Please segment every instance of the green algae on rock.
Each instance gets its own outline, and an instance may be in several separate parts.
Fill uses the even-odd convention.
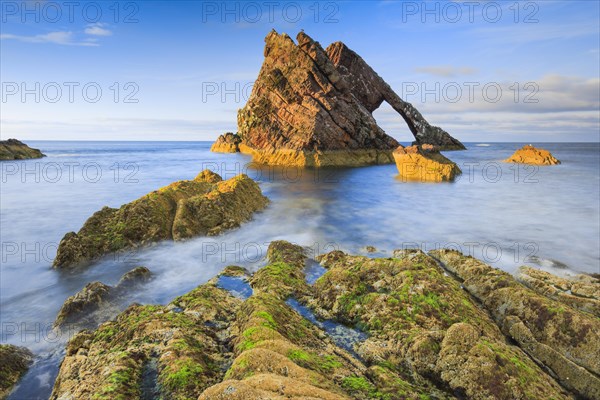
[[[393,400],[408,399],[572,399],[574,395],[595,399],[594,381],[590,379],[587,391],[575,382],[564,382],[566,372],[547,362],[546,354],[530,350],[536,338],[526,342],[501,320],[485,300],[475,301],[482,292],[472,290],[474,282],[450,277],[434,258],[418,250],[396,251],[393,258],[371,258],[334,251],[317,258],[328,271],[311,286],[306,281],[305,271],[307,256],[302,247],[283,241],[274,241],[267,250],[267,264],[248,279],[253,291],[247,298],[241,299],[218,287],[218,277],[163,306],[132,306],[113,321],[103,324],[95,332],[83,331],[70,341],[51,398],[137,398],[153,387],[154,397],[181,399],[323,399]],[[306,319],[288,302],[293,297],[322,317],[358,326],[370,335],[354,345],[358,356],[344,349],[313,319]],[[525,303],[537,294],[513,280],[515,287],[506,276],[493,275],[504,283],[490,285],[495,289],[510,288]],[[462,259],[443,250],[435,255],[446,259],[460,278]],[[241,267],[229,266],[218,276],[247,278],[248,272]],[[582,341],[590,346],[586,330],[570,338],[571,342]],[[563,313],[585,314],[563,305]],[[572,321],[582,323],[582,316],[571,315]],[[559,355],[567,348],[555,346]],[[576,381],[582,377],[567,375]],[[543,297],[546,302],[561,304]],[[155,374],[144,373],[150,368]]]
[[[14,139],[9,139],[4,141],[0,141],[0,160],[12,160],[33,159],[45,157],[45,156],[40,150],[32,148],[23,143],[18,140]]]
[[[217,235],[228,229],[239,227],[241,223],[250,220],[254,212],[261,210],[268,204],[268,199],[263,196],[257,183],[243,173],[224,182],[220,176],[206,169],[193,180],[179,181],[150,193],[117,209],[106,207],[95,213],[85,223],[78,233],[72,232],[66,234],[59,245],[53,266],[59,268],[70,267],[90,261],[110,253],[146,245],[163,240],[181,240],[200,235]]]
[[[521,284],[510,274],[494,268],[476,259],[453,250],[443,250],[431,251],[433,256],[439,259],[445,267],[463,281],[464,288],[473,296],[479,300],[496,321],[505,335],[512,339],[533,358],[550,370],[565,387],[586,398],[600,398],[600,319],[590,314],[578,311],[562,302],[543,296]]]
[[[346,255],[338,251],[323,256],[320,261],[328,270],[315,284],[315,297],[309,304],[327,316],[361,326],[372,335],[359,349],[359,353],[368,363],[384,365],[401,374],[402,378],[427,393],[437,389],[447,397],[464,397],[472,399],[545,398],[569,398],[561,387],[519,348],[509,344],[492,319],[478,307],[455,279],[445,274],[434,259],[419,251],[395,252],[395,258],[372,258]]]
[[[25,373],[33,361],[33,355],[27,348],[3,344],[0,347],[0,399],[5,399],[10,393],[14,386]]]

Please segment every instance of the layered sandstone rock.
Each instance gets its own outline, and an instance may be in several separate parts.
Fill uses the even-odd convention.
[[[541,270],[525,266],[523,266],[518,270],[517,280],[538,293],[555,300],[559,301],[572,307],[595,315],[600,317],[600,279],[587,275],[579,275],[562,278]]]
[[[430,145],[415,145],[408,147],[401,146],[396,149],[393,154],[399,173],[399,177],[405,181],[435,182],[452,181],[462,173],[459,167],[452,161],[440,154],[439,149]]]
[[[350,49],[343,42],[336,42],[327,47],[327,53],[338,71],[349,84],[351,92],[368,111],[372,113],[385,101],[402,116],[416,140],[414,144],[421,145],[428,144],[436,146],[443,150],[465,150],[464,145],[439,127],[430,125],[415,107],[401,99],[391,88],[359,55]]]
[[[5,399],[10,393],[14,386],[25,373],[33,361],[33,355],[27,348],[10,345],[0,345],[0,399]]]
[[[534,147],[530,145],[525,145],[523,148],[519,149],[510,157],[503,162],[512,163],[520,163],[534,165],[555,165],[560,164],[560,161],[553,156],[549,151],[543,149],[539,149]]]
[[[9,139],[4,141],[0,141],[0,160],[11,160],[30,159],[41,158],[45,156],[40,150],[31,148],[25,144],[15,139]]]
[[[388,101],[406,120],[418,143],[431,143],[447,148],[465,148],[440,128],[430,126],[410,104],[402,101],[380,77],[356,54],[341,44],[333,44],[329,53],[302,31],[297,36],[297,44],[287,35],[271,31],[265,39],[265,60],[247,103],[238,113],[238,134],[241,140],[238,147],[241,152],[252,154],[255,162],[276,165],[311,166],[354,166],[394,162],[391,153],[400,144],[377,125],[372,113],[384,100]],[[220,137],[214,145],[215,149],[233,149],[226,137]]]
[[[162,240],[181,240],[200,235],[216,235],[228,229],[239,227],[241,223],[249,220],[254,212],[261,210],[267,205],[268,199],[263,196],[257,183],[243,174],[224,181],[216,174],[206,169],[193,180],[176,182],[153,192],[118,209],[105,207],[91,216],[78,233],[72,232],[66,234],[59,244],[54,266],[61,268],[74,266],[100,257],[109,253],[145,245]]]
[[[476,259],[453,250],[437,250],[430,253],[438,259],[461,280],[466,291],[479,300],[496,321],[503,333],[512,339],[528,354],[551,371],[565,387],[585,398],[600,398],[600,319],[592,315],[578,311],[561,302],[550,299],[522,285],[508,273],[495,269]]]

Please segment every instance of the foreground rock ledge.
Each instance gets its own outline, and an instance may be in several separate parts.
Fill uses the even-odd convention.
[[[438,148],[428,145],[421,146],[398,147],[393,154],[399,172],[399,176],[402,180],[409,181],[432,182],[452,181],[463,172],[456,164],[441,154]]]
[[[535,148],[531,145],[525,145],[523,148],[519,149],[510,157],[503,161],[509,163],[518,163],[534,165],[557,165],[562,163],[552,155],[549,151],[542,149]]]
[[[193,180],[176,182],[146,195],[117,209],[105,207],[91,216],[78,233],[71,232],[66,234],[60,243],[54,263],[55,267],[64,268],[87,262],[113,252],[145,245],[163,240],[180,240],[200,235],[217,235],[228,229],[239,227],[241,223],[250,220],[254,212],[264,209],[268,203],[268,199],[263,195],[257,183],[247,176],[242,174],[225,181],[218,175],[206,169]]]
[[[14,139],[9,139],[4,141],[0,141],[0,160],[10,160],[33,159],[45,157],[45,156],[40,150],[31,148],[18,140]]]
[[[391,153],[400,143],[386,134],[377,124],[372,114],[384,101],[388,102],[406,121],[418,144],[433,144],[445,149],[464,149],[463,145],[440,128],[431,126],[413,106],[405,102],[355,53],[340,42],[334,43],[325,51],[320,44],[301,31],[297,36],[297,44],[287,35],[272,31],[265,39],[264,62],[247,103],[238,113],[238,138],[221,136],[213,146],[214,151],[230,152],[236,145],[240,152],[251,154],[255,162],[274,165],[307,166],[354,166],[389,163],[394,162]]]
[[[548,359],[531,350],[534,343],[514,339],[498,312],[512,312],[513,307],[542,303],[539,313],[523,320],[523,324],[540,325],[553,340],[553,351],[561,357],[556,362],[583,355],[576,348],[587,349],[590,362],[599,354],[593,346],[598,322],[585,321],[586,315],[552,300],[541,297],[506,274],[455,252],[442,251],[434,254],[448,262],[448,268],[463,274],[468,266],[480,268],[488,280],[479,282],[482,274],[474,269],[476,279],[462,281],[448,275],[434,258],[418,250],[395,251],[393,258],[371,258],[335,251],[318,258],[327,271],[314,285],[308,285],[304,274],[306,257],[301,247],[278,240],[268,247],[268,264],[248,278],[253,292],[245,301],[220,288],[217,278],[174,300],[167,306],[132,306],[114,320],[93,331],[81,332],[70,341],[50,399],[94,398],[255,399],[386,399],[573,399],[575,394],[585,398],[598,398],[595,387],[597,378],[585,376],[587,366],[580,366],[582,375],[569,376],[576,382],[563,382],[564,372],[551,367],[552,375],[537,363],[546,365]],[[317,315],[355,326],[368,333],[367,339],[354,345],[356,356],[338,346],[327,333],[296,312],[285,300],[291,297],[309,307]],[[248,279],[246,271],[229,266],[224,274]],[[514,292],[514,300],[498,296],[494,290],[509,296]],[[572,335],[562,334],[561,329],[572,329]],[[564,386],[559,385],[553,376],[559,376]],[[572,318],[573,325],[566,324],[566,317]],[[586,386],[577,386],[585,379]]]
[[[25,374],[33,360],[33,355],[27,348],[10,345],[0,345],[0,399],[6,398],[20,378]]]

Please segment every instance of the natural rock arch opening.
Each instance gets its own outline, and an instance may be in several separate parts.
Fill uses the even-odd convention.
[[[375,109],[372,113],[373,117],[376,121],[378,126],[384,130],[384,132],[395,139],[403,145],[409,145],[415,141],[415,137],[409,128],[406,122],[398,112],[387,102],[383,101],[380,106]]]

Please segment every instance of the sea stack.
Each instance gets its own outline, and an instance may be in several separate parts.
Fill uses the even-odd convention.
[[[531,145],[526,145],[519,149],[510,157],[503,161],[509,163],[518,163],[534,165],[557,165],[561,162],[553,156],[549,151],[542,149],[538,149]]]
[[[301,31],[296,37],[297,44],[287,35],[271,31],[265,39],[265,58],[260,72],[247,103],[238,113],[238,138],[221,136],[212,148],[217,151],[231,150],[232,146],[223,144],[239,140],[238,148],[240,152],[251,154],[255,162],[264,164],[298,166],[356,166],[393,163],[392,151],[400,145],[395,139],[385,133],[377,124],[371,113],[385,100],[405,119],[418,144],[432,144],[444,149],[464,149],[463,145],[440,128],[431,126],[413,106],[405,102],[355,53],[340,42],[334,43],[325,51],[320,44]]]
[[[407,147],[399,146],[393,154],[399,172],[399,176],[402,180],[409,181],[434,182],[452,181],[462,173],[458,166],[439,152],[439,148],[429,145],[415,145]]]
[[[0,141],[0,160],[13,160],[32,159],[46,157],[41,151],[37,149],[31,148],[24,143],[16,139],[9,139],[4,141]]]

